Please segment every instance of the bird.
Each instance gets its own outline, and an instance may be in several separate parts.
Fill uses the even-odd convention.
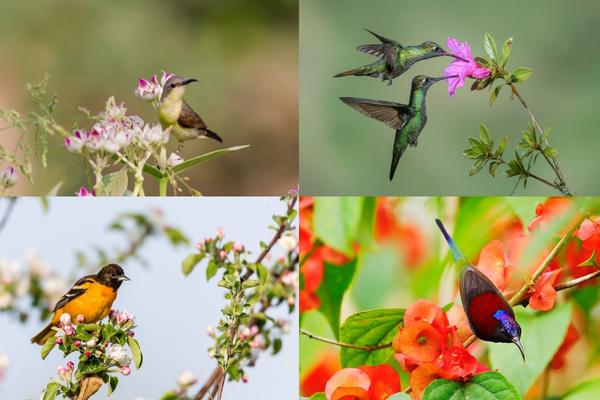
[[[453,56],[433,41],[425,41],[419,45],[409,46],[404,46],[394,40],[382,36],[368,29],[364,29],[377,38],[382,43],[357,46],[357,50],[376,56],[379,60],[370,64],[336,74],[334,77],[357,76],[368,76],[378,78],[384,81],[388,80],[388,86],[392,84],[393,79],[407,71],[412,65],[421,60],[443,56]]]
[[[435,219],[436,223],[448,244],[455,261],[461,269],[460,276],[460,291],[461,301],[470,327],[477,338],[485,341],[501,343],[514,343],[519,350],[525,362],[524,348],[520,340],[522,330],[509,303],[493,282],[471,264],[464,256],[452,238],[446,230],[441,220]]]
[[[426,95],[429,88],[436,82],[447,78],[451,78],[456,76],[440,77],[436,78],[420,75],[413,77],[409,105],[387,101],[350,97],[340,97],[341,101],[363,114],[371,118],[381,121],[396,131],[393,148],[392,159],[389,177],[390,182],[393,179],[398,163],[408,145],[417,146],[418,136],[425,126],[427,121],[426,106]]]
[[[58,326],[61,316],[66,313],[74,317],[82,315],[84,319],[83,323],[93,323],[101,320],[107,316],[117,295],[117,291],[123,282],[131,280],[124,273],[122,267],[116,264],[106,264],[97,274],[85,276],[78,280],[68,292],[59,299],[52,311],[54,314],[49,324],[41,331],[31,339],[31,342],[42,345],[50,338],[56,334],[54,327]]]
[[[199,138],[210,138],[222,143],[223,139],[215,132],[209,129],[202,119],[188,104],[184,99],[187,85],[193,82],[197,82],[197,79],[187,79],[173,74],[165,83],[160,99],[158,109],[160,122],[164,129],[171,127],[171,132],[178,140],[180,144],[179,151],[183,142],[189,140]]]

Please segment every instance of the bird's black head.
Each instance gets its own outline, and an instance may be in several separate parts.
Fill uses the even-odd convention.
[[[127,281],[131,279],[124,275],[124,271],[122,267],[116,264],[108,264],[103,267],[97,275],[97,279],[99,282],[116,290],[119,288],[123,281]]]
[[[524,350],[520,341],[521,333],[521,328],[516,320],[512,311],[508,311],[501,309],[494,313],[493,318],[497,320],[498,322],[494,331],[494,341],[505,343],[514,343],[518,348],[524,360],[525,360]]]
[[[199,80],[191,78],[191,79],[180,77],[182,76],[172,75],[165,83],[162,94],[161,100],[165,98],[172,90],[178,87],[182,87],[187,85],[193,82],[197,82]]]
[[[427,42],[423,42],[420,46],[426,53],[428,57],[426,58],[449,55],[441,46],[436,43],[432,41],[425,41]]]

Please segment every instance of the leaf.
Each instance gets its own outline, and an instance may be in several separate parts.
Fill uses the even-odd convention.
[[[204,254],[202,253],[194,253],[187,256],[182,263],[182,270],[185,276],[189,275],[197,264],[204,258]]]
[[[50,337],[44,344],[41,349],[41,359],[45,359],[52,349],[56,346],[56,342],[53,337]]]
[[[571,304],[563,304],[548,312],[538,313],[528,312],[516,308],[516,317],[522,328],[522,335],[521,339],[525,352],[526,363],[524,364],[518,350],[513,344],[501,344],[491,343],[489,354],[492,369],[497,369],[510,380],[519,392],[524,395],[546,367],[562,342],[571,318]]]
[[[136,366],[136,370],[140,368],[143,362],[143,355],[140,348],[139,344],[136,339],[130,336],[128,338],[128,344],[132,352],[134,364]]]
[[[256,270],[261,284],[264,285],[267,281],[269,276],[269,272],[267,268],[261,263],[257,264],[256,265]]]
[[[326,400],[326,398],[325,394],[321,392],[322,393],[317,393],[313,394],[310,398],[310,400]]]
[[[201,155],[188,159],[172,168],[172,172],[178,173],[183,172],[187,170],[204,162],[228,153],[248,148],[251,146],[249,145],[243,145],[239,146],[235,146],[227,148],[217,150]]]
[[[592,253],[588,259],[584,261],[577,265],[578,266],[593,266],[597,267],[596,258],[596,251],[595,248],[592,252]]]
[[[553,158],[558,156],[558,152],[555,148],[551,147],[547,147],[544,151],[544,155],[549,158]]]
[[[208,264],[207,266],[206,273],[206,278],[207,282],[213,277],[215,276],[218,270],[219,266],[215,261],[211,260]]]
[[[480,141],[484,143],[489,146],[491,142],[491,139],[488,128],[483,124],[480,124],[479,131]]]
[[[522,82],[528,79],[531,75],[533,71],[531,68],[524,67],[520,67],[513,71],[510,77],[510,81],[514,83],[517,83]]]
[[[323,280],[316,292],[321,302],[319,310],[326,318],[330,325],[336,339],[339,337],[340,314],[343,297],[353,278],[356,268],[356,259],[339,266],[330,264],[326,262],[324,264]]]
[[[128,177],[127,170],[124,166],[123,168],[116,172],[105,175],[102,179],[102,188],[99,195],[108,196],[122,196],[127,191],[128,181]]]
[[[242,290],[253,288],[259,285],[260,284],[259,280],[253,279],[246,279],[242,284]]]
[[[596,379],[581,383],[574,388],[569,391],[562,400],[581,400],[596,399],[600,397],[600,379]]]
[[[471,91],[478,90],[476,91],[482,90],[489,86],[495,80],[492,78],[486,78],[488,79],[476,80],[475,80],[471,87]]]
[[[496,156],[501,157],[504,153],[508,141],[508,137],[506,136],[505,136],[501,138],[499,142],[497,151],[496,152]]]
[[[411,396],[406,393],[400,392],[395,394],[394,394],[387,398],[387,400],[411,400]]]
[[[42,400],[53,400],[57,397],[59,389],[59,385],[57,382],[53,381],[49,383],[48,384],[43,392],[43,396]]]
[[[491,107],[495,102],[503,86],[504,85],[498,85],[490,92],[489,101],[489,106]]]
[[[179,230],[175,228],[169,227],[165,227],[163,230],[165,234],[169,240],[174,246],[180,245],[189,245],[189,241],[187,237]]]
[[[496,171],[499,164],[495,162],[491,162],[489,166],[489,172],[492,177],[495,177],[496,175]]]
[[[484,44],[485,51],[489,58],[495,62],[498,60],[498,57],[496,45],[494,38],[489,33],[485,33]]]
[[[110,376],[109,379],[108,391],[108,395],[111,395],[114,391],[116,388],[118,384],[118,377],[114,376]]]
[[[63,181],[59,181],[46,195],[46,197],[53,197],[57,196],[58,193],[64,182]]]
[[[350,316],[345,320],[340,330],[340,342],[366,346],[375,346],[391,343],[394,336],[398,331],[398,326],[403,323],[404,309],[377,309],[357,313]],[[361,350],[342,347],[340,351],[340,360],[342,368],[357,367],[364,365],[374,365],[383,363],[390,357],[393,352],[391,347],[369,352]]]
[[[442,379],[435,380],[425,389],[422,400],[466,400],[475,399],[498,400],[517,400],[521,399],[518,393],[505,377],[497,372],[487,372],[475,376],[465,383]]]
[[[486,160],[484,159],[480,159],[476,161],[475,162],[472,166],[469,172],[469,176],[472,176],[476,174],[482,169],[486,162]]]
[[[329,246],[348,255],[353,253],[352,245],[355,241],[357,232],[362,214],[364,198],[358,197],[320,197],[315,200],[313,222],[315,235]]]
[[[509,58],[512,48],[513,40],[512,36],[511,38],[509,38],[504,42],[502,50],[502,54],[501,67],[504,68]]]

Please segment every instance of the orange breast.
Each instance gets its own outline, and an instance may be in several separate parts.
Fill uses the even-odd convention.
[[[116,292],[109,287],[99,284],[94,284],[87,287],[86,292],[72,300],[56,312],[53,318],[53,323],[58,323],[60,316],[64,313],[69,313],[74,321],[79,314],[83,315],[85,323],[91,323],[99,321],[108,315],[111,309],[113,303],[116,298]]]

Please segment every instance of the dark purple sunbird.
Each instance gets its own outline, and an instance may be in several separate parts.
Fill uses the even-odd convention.
[[[460,290],[461,300],[471,329],[477,338],[491,342],[514,343],[518,348],[525,362],[524,350],[520,340],[521,328],[516,319],[513,311],[506,299],[489,278],[470,264],[446,230],[442,222],[436,218],[436,223],[447,241],[454,259],[461,270],[460,277]]]

